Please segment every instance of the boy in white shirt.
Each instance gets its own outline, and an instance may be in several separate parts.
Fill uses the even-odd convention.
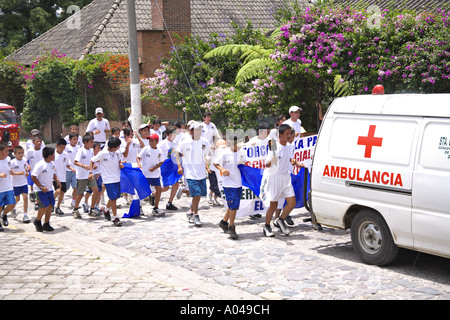
[[[161,122],[161,120],[159,119],[154,119],[152,123],[152,127],[150,130],[150,134],[154,133],[158,135],[160,141],[161,139],[162,141],[163,134],[166,130],[166,126],[170,123],[168,122]]]
[[[198,208],[201,196],[207,196],[206,181],[206,174],[207,170],[206,165],[206,157],[210,151],[210,145],[208,141],[201,136],[202,125],[197,122],[192,122],[189,127],[191,137],[183,139],[177,148],[176,158],[177,160],[179,174],[185,174],[192,200],[191,208],[187,215],[190,223],[194,223],[194,225],[200,227],[202,224],[199,217]],[[183,162],[184,170],[181,164],[181,160],[180,156],[183,157]]]
[[[106,148],[104,148],[91,159],[93,163],[99,162],[102,179],[104,185],[109,199],[106,208],[102,206],[102,210],[107,220],[111,220],[110,211],[113,215],[113,222],[115,226],[121,226],[122,224],[117,215],[117,207],[116,202],[121,193],[120,182],[120,170],[123,166],[121,159],[122,158],[119,150],[121,143],[120,139],[112,135],[108,140]]]
[[[175,161],[175,152],[177,145],[174,141],[175,136],[174,131],[175,133],[175,128],[169,124],[166,129],[166,138],[158,143],[157,147],[160,148],[163,154],[163,162],[167,159],[171,159]],[[172,185],[170,196],[168,201],[166,205],[166,210],[177,210],[178,208],[171,203],[175,197],[180,184],[178,180],[176,183]],[[162,192],[168,191],[170,186],[163,186]]]
[[[231,239],[237,239],[238,237],[235,230],[235,219],[238,208],[239,209],[242,190],[242,183],[240,171],[237,165],[245,163],[245,154],[240,149],[244,143],[235,139],[229,148],[220,153],[213,162],[214,166],[218,169],[222,178],[222,184],[226,199],[228,208],[225,215],[219,224],[223,231],[230,235]]]
[[[25,152],[24,156],[28,159],[27,155],[28,149],[33,148],[34,148],[34,146],[33,139],[36,137],[40,137],[40,131],[36,129],[32,129],[30,133],[30,138],[26,141],[25,146]],[[45,144],[42,140],[41,143],[40,149],[42,152],[42,150],[45,146]]]
[[[19,145],[14,148],[14,154],[15,158],[11,162],[11,166],[12,170],[11,173],[13,186],[16,205],[20,201],[20,197],[22,194],[23,204],[23,214],[22,223],[29,223],[30,221],[27,213],[28,207],[28,183],[27,178],[29,174],[30,167],[27,163],[27,161],[24,157],[24,148]]]
[[[82,147],[83,145],[82,138],[79,134],[79,129],[78,125],[71,125],[70,127],[70,131],[68,135],[66,135],[64,139],[66,140],[67,144],[67,146],[70,142],[70,133],[76,133],[78,137],[78,139],[77,143],[78,147]]]
[[[43,142],[41,138],[37,135],[38,136],[34,136],[32,140],[33,146],[29,148],[26,152],[26,157],[28,160],[31,170],[30,168],[31,172],[34,168],[34,167],[39,161],[43,159],[42,152],[42,146]],[[34,202],[35,202],[35,210],[38,210],[38,205],[36,199],[36,195],[34,191],[33,185],[34,183],[33,182],[30,186],[30,193],[33,195],[29,198]]]
[[[292,165],[303,166],[300,162],[296,161],[294,157],[294,145],[288,143],[292,133],[291,127],[287,124],[282,124],[279,128],[279,140],[276,144],[276,150],[270,151],[266,159],[266,166],[261,183],[261,188],[260,197],[267,208],[265,225],[263,228],[263,232],[266,237],[274,237],[270,224],[272,217],[278,206],[278,199],[285,198],[287,203],[282,212],[280,217],[275,220],[284,235],[288,235],[290,232],[287,227],[284,220],[289,214],[295,206],[296,202],[295,193],[291,182],[290,171]]]
[[[11,175],[11,160],[9,156],[9,148],[6,143],[0,141],[0,208],[4,208],[1,216],[2,218],[2,224],[7,227],[9,224],[7,217],[7,214],[13,209],[15,205],[15,201],[12,182]],[[4,230],[0,223],[0,231],[4,231]]]
[[[161,172],[160,168],[164,161],[162,151],[157,146],[159,140],[159,136],[154,133],[149,135],[149,146],[147,146],[138,154],[137,161],[138,167],[140,167],[150,186],[153,186],[155,189],[155,198],[154,207],[152,213],[157,216],[162,216],[165,214],[162,210],[158,208],[160,200],[161,194]]]
[[[69,157],[69,166],[66,170],[66,184],[67,190],[70,186],[72,189],[72,201],[71,206],[73,207],[75,206],[76,190],[76,183],[77,185],[76,176],[76,171],[73,163],[77,152],[80,148],[78,144],[78,134],[72,131],[69,135],[69,141],[66,147],[65,151]]]
[[[79,212],[79,205],[83,196],[86,187],[89,187],[93,192],[92,202],[91,208],[95,208],[95,200],[98,194],[97,182],[94,178],[93,171],[93,165],[91,161],[93,154],[94,137],[90,135],[84,135],[83,138],[83,147],[78,150],[74,160],[73,164],[76,170],[77,188],[77,194],[74,207],[72,213],[74,217],[80,219],[81,215]]]
[[[51,147],[45,147],[42,152],[44,159],[37,163],[32,172],[31,177],[35,185],[37,193],[37,197],[39,208],[35,221],[33,222],[37,231],[41,232],[44,231],[52,231],[54,230],[50,225],[50,218],[53,206],[55,205],[55,200],[53,190],[53,182],[54,180],[60,189],[61,185],[56,174],[56,170],[54,165],[55,153],[55,149]],[[41,220],[44,215],[44,223],[42,226]]]
[[[56,170],[56,174],[60,182],[61,186],[60,189],[55,182],[53,183],[55,191],[54,195],[57,202],[55,209],[55,214],[60,215],[65,215],[60,208],[62,201],[67,190],[66,179],[66,170],[70,168],[70,164],[69,156],[65,150],[67,144],[66,140],[62,138],[58,138],[56,145],[55,159],[54,162]]]

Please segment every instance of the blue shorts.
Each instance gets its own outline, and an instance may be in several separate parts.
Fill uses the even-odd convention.
[[[193,197],[198,196],[205,196],[207,195],[206,178],[205,179],[199,180],[187,179],[190,195],[191,196]]]
[[[49,206],[50,205],[54,206],[55,204],[55,200],[53,191],[49,191],[45,193],[41,191],[38,191],[37,194],[37,199],[39,208],[45,208]]]
[[[159,177],[157,178],[146,178],[148,183],[149,183],[150,186],[161,186],[161,182]]]
[[[227,203],[228,208],[231,210],[238,210],[240,205],[240,201],[242,192],[242,187],[237,188],[233,188],[223,187]]]
[[[0,207],[8,205],[15,204],[15,199],[13,190],[8,190],[10,191],[1,192],[0,195]]]
[[[66,184],[67,190],[70,187],[72,187],[72,189],[76,189],[77,183],[76,177],[76,173],[75,173],[71,171],[66,171]]]
[[[26,185],[15,187],[13,187],[14,192],[14,196],[21,196],[19,195],[26,193],[24,194],[28,194],[28,184]]]
[[[107,195],[110,200],[116,200],[120,197],[121,193],[120,183],[118,182],[114,183],[105,184],[104,183],[107,194]]]

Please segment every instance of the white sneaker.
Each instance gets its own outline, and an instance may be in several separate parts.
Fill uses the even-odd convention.
[[[28,215],[24,214],[22,220],[23,223],[29,223],[30,221],[30,217],[29,219]]]
[[[158,208],[152,210],[152,214],[156,216],[164,216],[165,214],[165,212]]]
[[[183,187],[179,187],[176,194],[176,198],[179,199],[181,198],[183,189],[181,188]]]

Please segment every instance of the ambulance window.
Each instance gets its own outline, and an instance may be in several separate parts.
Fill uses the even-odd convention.
[[[391,117],[376,118],[372,117],[355,115],[351,117],[340,117],[335,119],[333,126],[331,139],[329,148],[329,152],[333,157],[338,158],[354,160],[363,160],[369,162],[373,162],[409,166],[411,162],[412,145],[416,135],[418,126],[418,122],[413,120],[408,120]]]
[[[421,147],[419,160],[419,164],[423,167],[428,169],[448,171],[450,168],[450,122],[432,121],[425,125]]]

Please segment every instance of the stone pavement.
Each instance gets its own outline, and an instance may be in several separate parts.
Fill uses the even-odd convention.
[[[276,231],[276,238],[265,238],[262,233],[263,218],[253,221],[246,217],[237,219],[236,229],[240,239],[231,240],[217,225],[225,211],[224,207],[209,205],[204,197],[201,201],[199,214],[203,222],[203,227],[195,227],[187,222],[186,215],[191,199],[185,196],[173,203],[179,207],[179,211],[166,211],[164,218],[150,215],[152,207],[146,202],[143,207],[146,215],[130,219],[122,219],[123,227],[115,227],[102,217],[93,218],[84,213],[81,220],[74,219],[69,208],[70,200],[67,195],[63,206],[64,216],[52,216],[51,223],[56,231],[38,233],[32,224],[23,224],[19,219],[9,218],[10,224],[0,235],[0,299],[28,300],[32,299],[79,300],[83,299],[230,300],[290,300],[309,299],[313,300],[420,299],[446,300],[450,298],[450,260],[403,250],[398,259],[390,266],[381,268],[362,264],[353,252],[348,231],[325,228],[320,232],[312,229],[310,223],[302,222],[309,214],[303,209],[294,209],[292,216],[296,224],[288,237]],[[168,193],[163,195],[160,208],[165,208]],[[123,204],[119,211],[120,216],[128,211],[128,207]],[[36,215],[31,208],[31,218]],[[19,202],[18,211],[23,207]]]

